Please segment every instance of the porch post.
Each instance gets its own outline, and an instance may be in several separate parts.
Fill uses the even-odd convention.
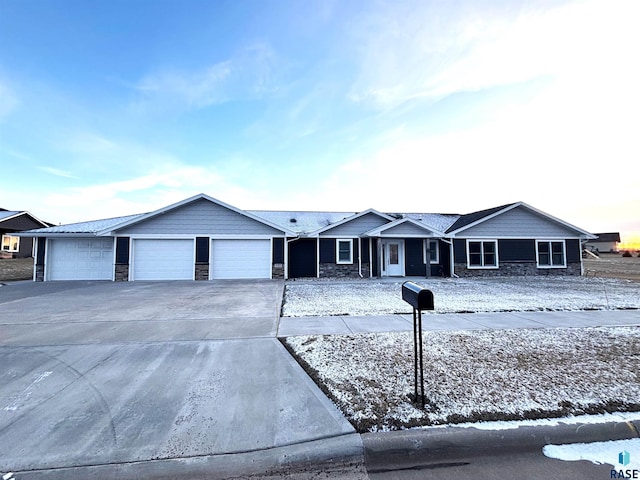
[[[372,241],[371,237],[368,238],[369,246],[369,278],[371,278],[373,277],[372,272],[373,272],[372,267]]]

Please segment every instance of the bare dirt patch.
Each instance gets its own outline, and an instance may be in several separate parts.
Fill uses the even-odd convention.
[[[632,257],[624,257],[620,254],[602,254],[599,259],[591,258],[584,258],[584,264],[585,276],[590,277],[617,278],[640,282],[640,258],[636,252]]]
[[[33,278],[33,263],[34,259],[30,257],[30,258],[0,259],[0,281],[8,281],[29,280]]]
[[[334,402],[359,432],[392,430],[420,426],[486,421],[548,418],[587,414],[640,411],[640,329],[636,327],[537,329],[442,332],[425,332],[425,390],[428,401],[424,410],[410,402],[413,391],[413,347],[412,334],[407,332],[342,336],[311,336],[286,338],[285,344],[315,381]]]

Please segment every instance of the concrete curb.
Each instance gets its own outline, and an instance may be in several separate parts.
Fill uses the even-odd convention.
[[[295,478],[317,478],[318,471],[331,473],[331,478],[367,478],[364,469],[362,442],[359,434],[351,434],[262,450],[196,457],[178,458],[97,465],[80,466],[13,472],[15,480],[56,480],[62,478],[66,480],[107,480],[167,479],[187,478],[191,480],[217,480],[237,478],[278,478],[295,474]]]
[[[475,457],[499,451],[505,455],[534,450],[541,450],[547,444],[585,443],[640,438],[640,421],[629,422],[566,424],[547,426],[522,426],[514,429],[494,430],[483,430],[475,428],[453,427],[419,429],[379,433],[367,433],[362,435],[365,453],[365,462],[370,473],[379,472],[434,463],[452,462],[463,457]]]

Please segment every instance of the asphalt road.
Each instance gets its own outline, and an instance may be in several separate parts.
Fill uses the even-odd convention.
[[[404,480],[453,479],[466,480],[525,479],[565,479],[602,480],[610,478],[611,465],[597,465],[587,461],[570,462],[547,458],[539,451],[499,452],[485,453],[481,456],[475,455],[462,456],[437,462],[422,463],[418,462],[412,465],[398,466],[391,465],[368,468],[369,478],[373,480]]]

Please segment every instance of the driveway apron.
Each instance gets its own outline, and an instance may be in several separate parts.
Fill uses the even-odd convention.
[[[24,284],[25,295],[0,296],[0,472],[50,472],[55,469],[196,458],[260,451],[303,444],[326,438],[355,437],[354,430],[275,338],[283,284],[277,281],[231,282],[174,282],[129,284],[95,283],[51,292],[43,289],[39,295]]]

